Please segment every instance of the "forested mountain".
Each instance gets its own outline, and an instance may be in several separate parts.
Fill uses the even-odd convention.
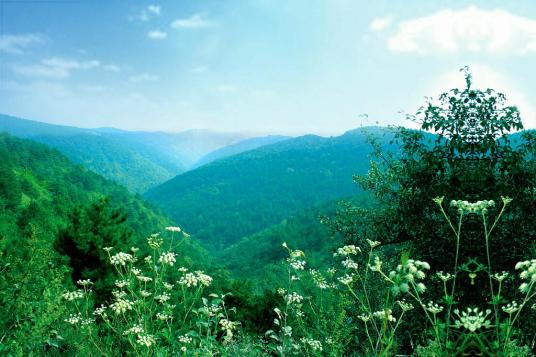
[[[212,151],[246,138],[246,134],[234,133],[221,133],[202,130],[192,130],[179,133],[144,132],[134,132],[108,128],[88,129],[48,124],[9,116],[0,114],[0,132],[6,132],[18,137],[28,138],[56,148],[70,159],[103,176],[125,186],[131,191],[141,193],[187,170],[202,157]]]
[[[62,294],[78,279],[90,278],[102,281],[94,287],[97,294],[111,277],[103,247],[112,246],[117,250],[129,251],[132,246],[144,246],[148,235],[160,231],[172,222],[156,211],[138,196],[133,196],[124,188],[70,161],[56,150],[35,142],[0,133],[0,230],[0,306],[0,329],[5,343],[1,346],[0,351],[11,341],[20,341],[14,350],[30,349],[44,342],[51,334],[50,328],[64,312]],[[180,259],[187,259],[201,265],[208,261],[206,254],[194,241],[189,240]]]
[[[257,137],[243,140],[216,150],[202,157],[199,161],[195,163],[194,168],[202,166],[214,161],[235,155],[267,145],[273,144],[284,140],[291,139],[287,136],[272,135],[268,135],[270,136]]]
[[[207,247],[217,250],[227,247],[242,238],[279,223],[284,219],[300,210],[335,199],[359,194],[361,190],[352,182],[352,174],[364,174],[370,165],[368,155],[372,149],[367,140],[367,133],[382,133],[382,129],[353,130],[341,136],[327,138],[310,135],[284,141],[220,160],[178,176],[148,192],[145,197],[159,206],[176,221],[203,241]]]

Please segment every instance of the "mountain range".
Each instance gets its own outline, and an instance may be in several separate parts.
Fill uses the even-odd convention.
[[[355,174],[366,174],[372,147],[368,141],[370,135],[379,137],[384,146],[388,146],[393,136],[383,129],[374,127],[351,130],[340,136],[326,137],[307,135],[294,138],[283,136],[269,136],[250,138],[240,133],[221,133],[199,130],[192,130],[180,133],[148,132],[132,132],[111,128],[86,129],[48,124],[8,116],[0,115],[0,131],[42,143],[58,150],[74,162],[126,187],[133,192],[144,193],[144,198],[166,215],[173,223],[182,227],[231,270],[240,276],[262,274],[264,267],[276,263],[282,253],[278,251],[283,237],[290,242],[325,251],[329,245],[326,230],[318,224],[318,215],[332,212],[336,202],[341,199],[368,199],[351,178]]]
[[[237,133],[224,133],[207,130],[190,130],[178,133],[128,131],[111,128],[86,129],[67,126],[49,124],[0,114],[0,132],[5,132],[17,137],[26,138],[54,147],[72,160],[97,173],[126,187],[133,192],[140,193],[194,167],[200,166],[199,159],[204,163],[262,145],[266,142],[275,139],[271,137],[250,138],[251,134]],[[240,142],[247,138],[246,144],[236,146],[229,152],[222,151],[211,157],[207,155],[215,150]]]

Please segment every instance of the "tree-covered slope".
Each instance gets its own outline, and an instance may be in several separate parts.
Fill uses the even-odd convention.
[[[176,177],[148,192],[145,197],[159,206],[176,221],[205,242],[205,246],[215,249],[222,249],[236,242],[241,238],[268,227],[305,208],[335,199],[355,195],[360,192],[352,180],[352,174],[365,173],[369,165],[368,155],[371,151],[371,147],[367,142],[366,130],[355,130],[338,137],[325,138],[311,135],[288,140],[217,161]],[[371,131],[382,132],[375,129]]]
[[[65,305],[62,295],[76,280],[89,278],[100,281],[94,288],[98,299],[108,293],[114,278],[106,264],[108,260],[103,248],[111,245],[117,250],[130,251],[133,246],[143,247],[148,235],[160,231],[171,224],[170,220],[154,209],[139,196],[134,196],[124,188],[72,162],[58,151],[32,141],[13,137],[6,134],[0,134],[0,230],[0,328],[3,340],[0,344],[0,355],[29,355],[25,351],[44,351],[48,342],[55,338],[58,321],[63,321]],[[208,258],[204,250],[192,239],[180,248],[182,253],[177,259],[178,263],[193,262],[198,266],[208,263]]]
[[[74,207],[87,204],[105,197],[109,198],[111,204],[125,209],[136,233],[141,237],[171,222],[166,217],[158,213],[138,196],[133,196],[124,188],[80,166],[74,164],[66,157],[56,150],[29,140],[20,139],[4,134],[0,134],[0,190],[0,199],[3,217],[10,212],[20,211],[32,206],[38,206],[50,213],[51,220],[59,224]]]

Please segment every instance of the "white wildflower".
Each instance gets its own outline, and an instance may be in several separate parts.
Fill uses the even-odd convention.
[[[303,337],[300,341],[306,346],[308,346],[314,351],[320,351],[321,353],[322,349],[323,351],[322,344],[320,341],[309,338],[307,338]]]
[[[358,264],[350,258],[348,256],[342,263],[343,266],[348,269],[353,269],[357,270],[358,268]]]
[[[171,317],[170,315],[165,313],[160,313],[160,312],[156,314],[156,318],[162,321],[166,321],[170,319]]]
[[[174,289],[173,288],[173,284],[170,284],[166,282],[163,283],[165,289],[170,290]]]
[[[381,320],[383,320],[391,322],[395,322],[397,320],[396,319],[392,314],[392,310],[390,309],[387,309],[383,310],[377,311],[373,313],[373,316]]]
[[[178,341],[183,344],[188,344],[192,343],[192,338],[189,336],[186,335],[182,335],[178,337]]]
[[[161,294],[156,296],[155,297],[154,299],[159,301],[160,303],[164,303],[168,301],[171,297],[171,295],[165,292]]]
[[[127,311],[132,310],[134,303],[128,300],[124,299],[118,299],[118,300],[111,304],[110,307],[114,312],[117,315],[125,313]]]
[[[123,334],[124,336],[131,335],[135,335],[140,334],[144,332],[144,330],[141,324],[137,324],[124,331]]]
[[[344,285],[348,285],[352,283],[354,279],[354,275],[352,274],[346,274],[343,276],[338,278],[337,280]]]
[[[502,309],[505,313],[510,314],[512,314],[520,310],[522,308],[517,304],[518,303],[514,301],[510,303],[509,303],[505,306],[502,307]]]
[[[139,275],[135,277],[141,282],[147,283],[148,282],[152,281],[153,279],[149,277]]]
[[[121,252],[110,257],[110,263],[113,265],[118,265],[125,266],[127,262],[132,262],[134,257],[130,254]]]
[[[443,311],[444,308],[436,303],[434,303],[431,301],[429,301],[425,308],[427,311],[435,315]]]
[[[382,243],[378,241],[373,241],[369,239],[366,239],[366,240],[370,247],[372,249],[380,245]]]
[[[155,344],[156,342],[155,338],[151,335],[147,334],[139,334],[136,342],[140,345],[144,346],[148,348]]]
[[[176,261],[176,257],[175,259],[176,254],[172,252],[168,252],[166,253],[162,253],[159,258],[159,262],[164,265],[166,265],[173,266]]]
[[[286,297],[287,304],[293,304],[295,303],[300,304],[303,300],[303,296],[300,295],[295,292],[289,293]]]
[[[93,285],[93,284],[90,279],[87,279],[83,280],[78,280],[77,283],[78,285],[86,287],[85,286]]]
[[[303,260],[295,260],[289,259],[288,261],[291,267],[296,270],[303,270],[306,264],[307,263]]]
[[[66,292],[62,294],[62,296],[65,300],[72,301],[76,300],[81,299],[84,297],[84,291],[80,290],[76,290],[71,292]]]
[[[116,280],[115,283],[116,286],[121,289],[129,285],[129,282],[126,280]]]
[[[160,248],[163,243],[163,239],[160,237],[158,233],[157,233],[149,236],[148,240],[147,238],[148,244],[152,249],[156,249]]]
[[[337,253],[333,254],[336,256],[338,255],[341,256],[356,255],[361,252],[361,249],[360,248],[355,246],[356,245],[347,245],[343,247],[337,249]]]
[[[82,320],[82,316],[81,313],[76,313],[78,314],[70,314],[69,318],[65,319],[64,321],[72,325],[74,325],[78,324]]]

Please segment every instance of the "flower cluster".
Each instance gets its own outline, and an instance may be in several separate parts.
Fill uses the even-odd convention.
[[[149,235],[149,237],[147,240],[149,247],[153,249],[157,249],[161,247],[163,243],[163,240],[157,232],[156,234]]]
[[[189,344],[193,341],[191,337],[187,335],[182,335],[178,337],[178,341],[183,344]]]
[[[361,249],[360,248],[355,246],[356,245],[346,245],[346,246],[339,248],[338,248],[336,253],[334,253],[334,256],[343,256],[356,255],[361,252]]]
[[[167,253],[162,253],[159,258],[159,262],[164,265],[166,265],[173,266],[176,261],[176,257],[175,259],[176,254],[172,252],[165,252]]]
[[[171,297],[169,293],[163,292],[163,293],[158,295],[153,298],[161,303],[164,303],[168,301]]]
[[[522,307],[518,305],[517,302],[513,301],[514,302],[509,303],[505,306],[502,307],[502,310],[506,313],[511,315],[512,314],[520,310],[521,308]]]
[[[462,327],[472,332],[474,332],[482,328],[489,328],[491,325],[491,321],[487,320],[487,316],[491,313],[491,310],[481,311],[477,308],[467,308],[466,311],[461,312],[457,309],[454,310],[454,313],[460,318],[455,321],[455,325],[458,329]]]
[[[144,332],[144,330],[141,324],[137,324],[124,331],[123,334],[124,336],[131,335],[135,335],[140,334]]]
[[[355,275],[353,274],[345,274],[344,276],[337,278],[338,281],[344,285],[350,285],[354,280]]]
[[[120,252],[110,257],[110,263],[113,265],[118,265],[125,266],[127,262],[132,262],[134,261],[134,257],[130,254],[122,252]]]
[[[506,279],[509,275],[509,273],[505,271],[504,271],[500,273],[496,273],[491,276],[493,279],[498,281],[501,282]]]
[[[425,310],[426,310],[434,315],[435,315],[443,311],[444,308],[436,303],[434,303],[431,301],[430,300],[426,306],[425,305]]]
[[[84,280],[79,280],[78,279],[77,284],[84,287],[88,286],[93,285],[93,284],[90,279],[86,279]]]
[[[63,294],[62,295],[63,298],[68,301],[72,301],[76,300],[81,299],[84,297],[84,292],[81,290],[77,290],[70,292],[66,292]]]
[[[445,273],[442,271],[440,271],[436,273],[437,277],[443,282],[446,282],[454,278],[455,277],[451,274],[449,273]]]
[[[366,239],[366,240],[369,245],[371,249],[373,249],[381,244],[381,242],[377,241],[373,241],[369,239]]]
[[[133,302],[126,299],[120,298],[110,305],[110,307],[114,312],[117,315],[123,314],[129,310],[132,310],[134,304]]]
[[[314,284],[320,289],[327,289],[330,287],[329,286],[325,279],[319,271],[312,269],[310,271]]]
[[[532,285],[536,282],[536,259],[533,259],[529,261],[518,262],[515,266],[515,270],[521,270],[521,273],[519,275],[522,280],[527,280],[524,282],[520,285],[519,290],[524,293],[527,293]]]
[[[398,300],[397,303],[400,307],[403,312],[406,312],[411,310],[415,307],[410,303],[409,303],[404,300]]]
[[[380,320],[382,320],[392,322],[396,322],[396,318],[392,315],[392,310],[390,309],[386,309],[378,311],[377,311],[373,313],[373,316]]]
[[[358,264],[349,257],[345,257],[347,258],[343,261],[342,260],[342,265],[347,269],[352,269],[357,270],[359,266],[358,265]]]
[[[286,297],[287,304],[295,304],[293,303],[300,304],[303,300],[303,296],[302,296],[295,292],[289,293]]]
[[[413,285],[415,289],[418,293],[424,292],[426,288],[423,283],[417,281],[424,279],[426,275],[424,271],[430,269],[430,265],[426,262],[410,259],[408,259],[397,266],[397,268],[389,273],[389,280],[393,283],[392,290],[394,294],[402,293],[406,293],[410,290],[410,285]]]
[[[180,285],[188,287],[195,287],[199,285],[208,286],[210,285],[212,281],[212,277],[209,276],[200,271],[196,271],[192,273],[187,273],[182,276],[178,282]]]
[[[155,344],[156,342],[155,338],[151,335],[147,334],[139,334],[136,342],[140,345],[144,346],[148,348]]]
[[[282,246],[289,251],[289,258],[287,258],[287,263],[295,270],[304,270],[306,263],[303,259],[305,256],[304,252],[300,250],[292,250],[288,247],[287,243],[283,243]]]
[[[460,213],[472,213],[476,214],[483,213],[485,214],[489,208],[495,206],[495,202],[492,200],[487,200],[474,202],[470,202],[461,200],[452,200],[450,204],[452,207],[457,208]]]
[[[306,346],[310,347],[313,351],[317,351],[321,352],[323,350],[322,345],[322,344],[320,341],[309,338],[307,338],[303,337],[300,341]]]

